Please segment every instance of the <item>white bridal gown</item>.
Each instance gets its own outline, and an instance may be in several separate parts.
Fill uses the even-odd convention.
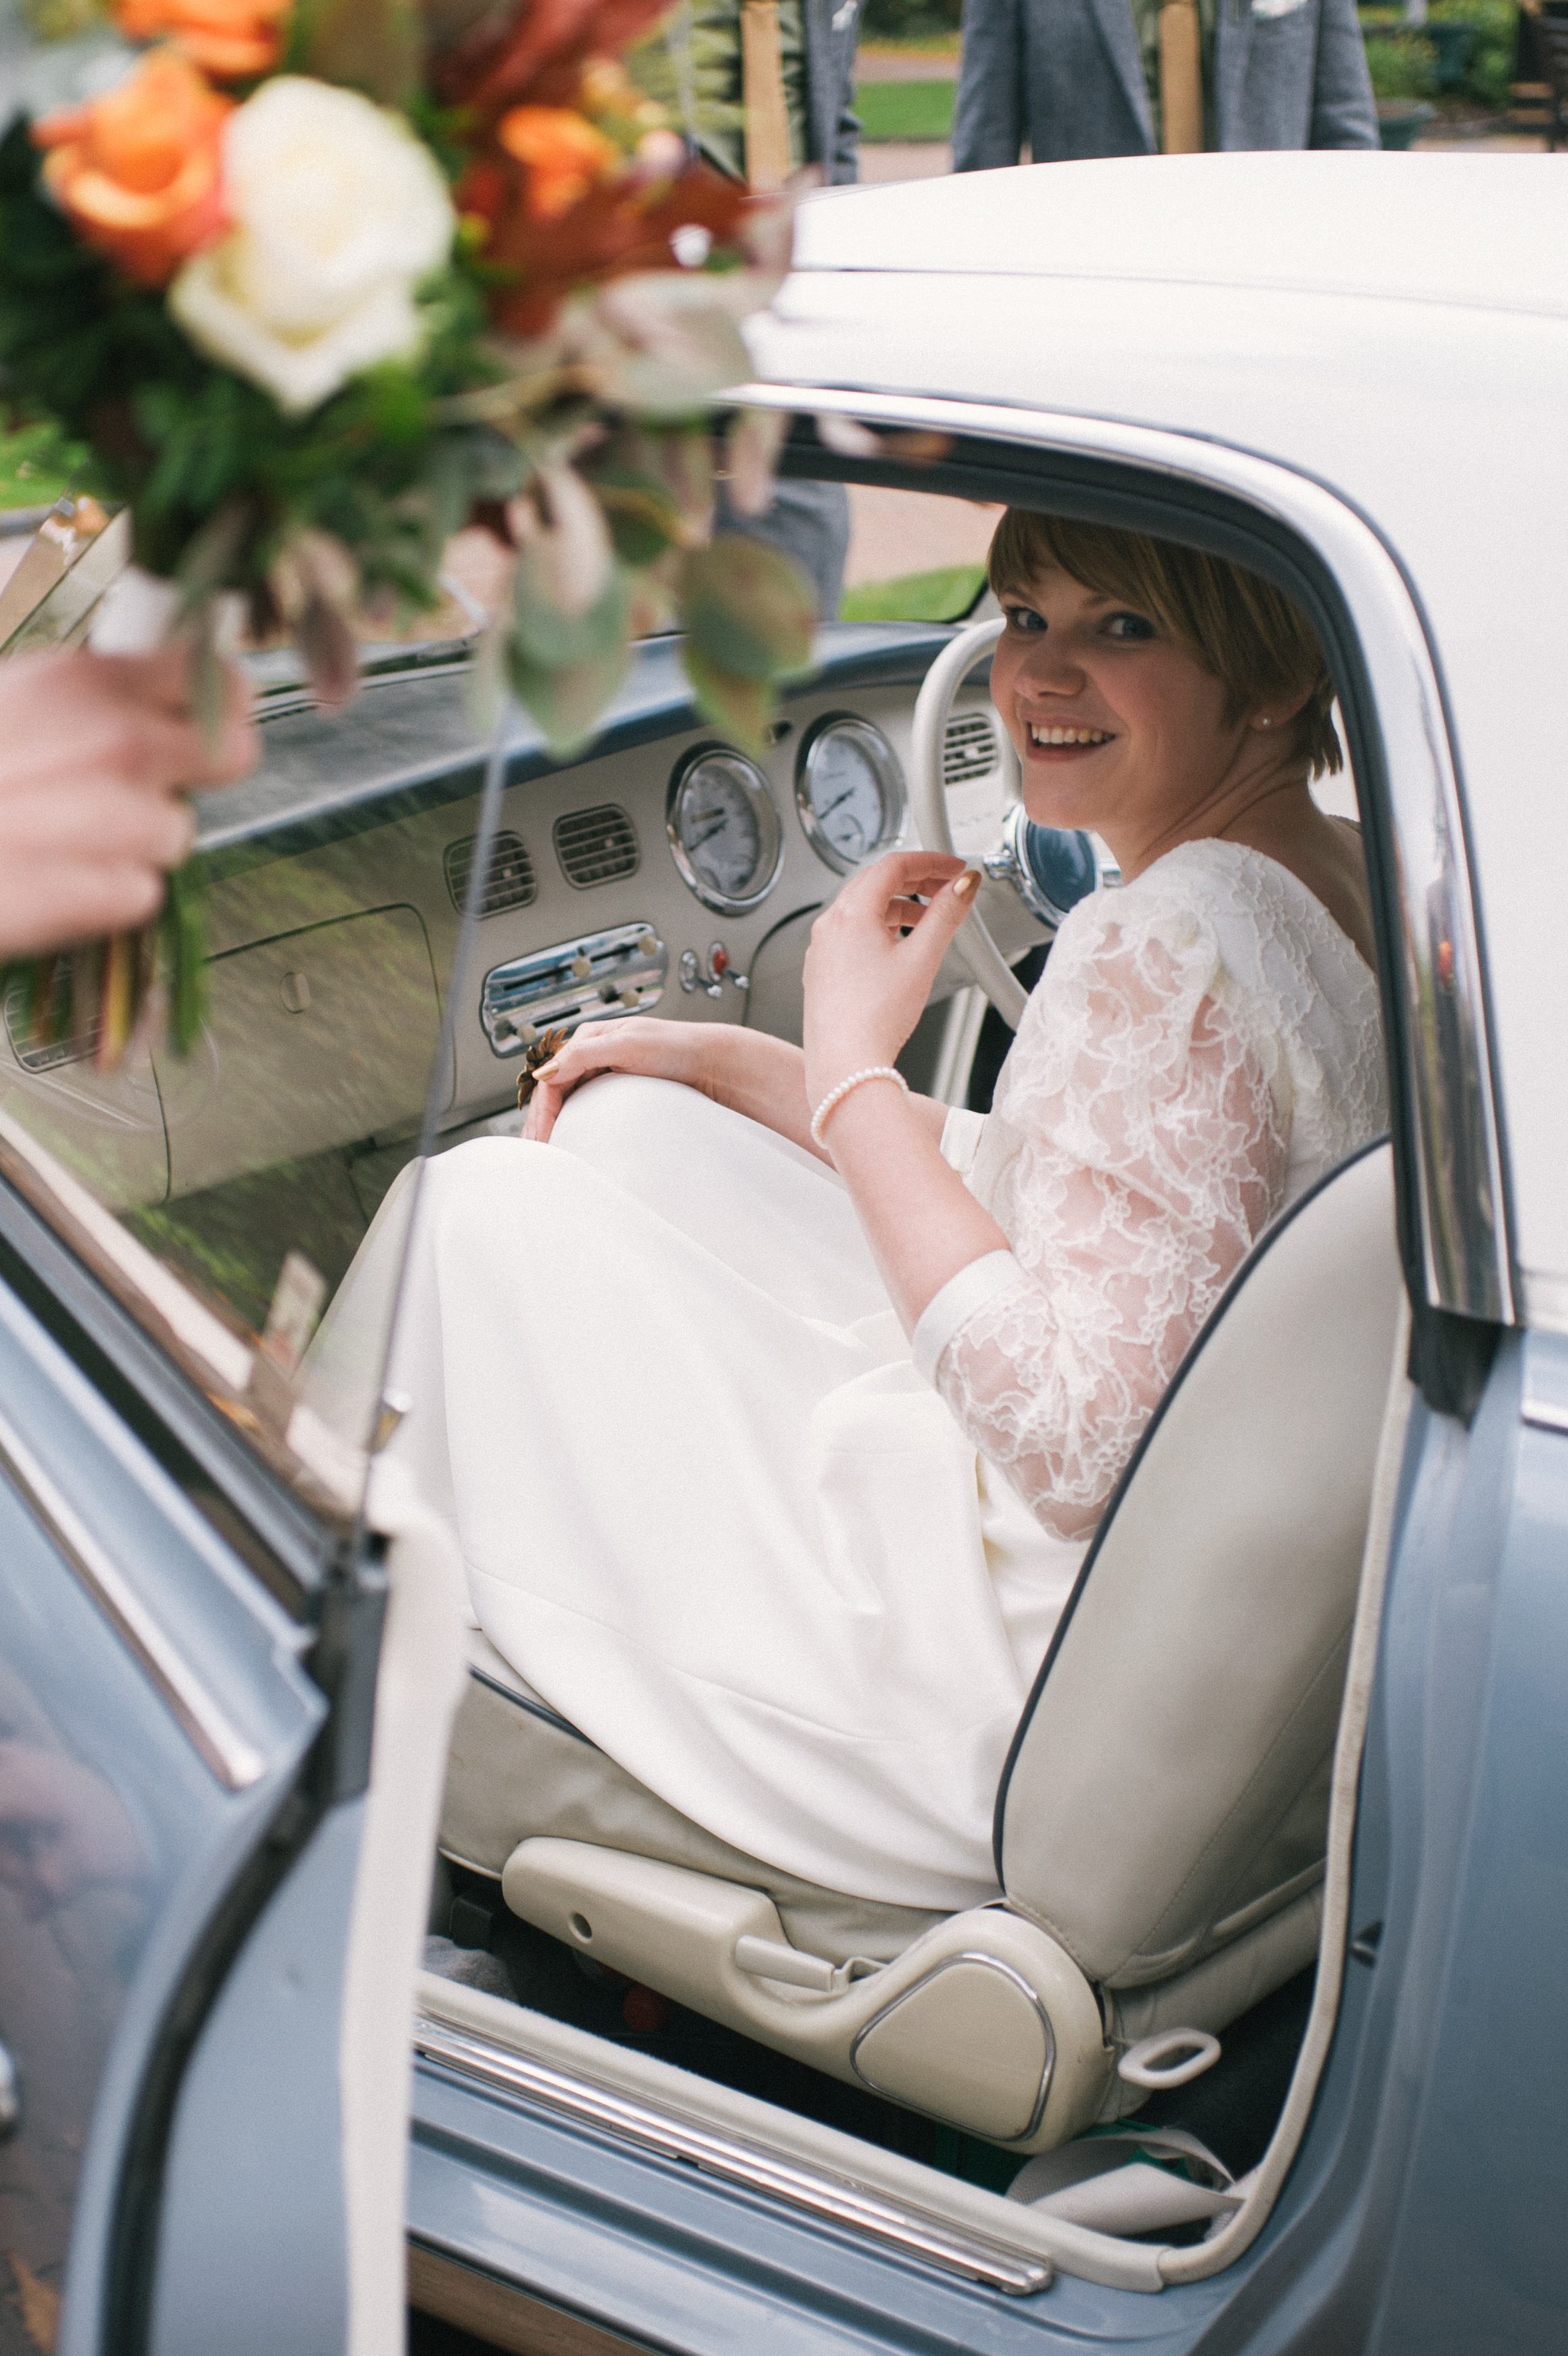
[[[994,1896],[991,1815],[1007,1744],[1104,1501],[1183,1353],[1250,1244],[1279,1209],[1387,1123],[1375,979],[1323,907],[1286,870],[1252,850],[1216,840],[1178,848],[1123,890],[1097,894],[1066,919],[985,1116],[952,1113],[941,1146],[1013,1246],[968,1267],[930,1303],[910,1344],[893,1313],[842,1183],[811,1155],[679,1085],[629,1077],[598,1080],[570,1101],[549,1147],[502,1137],[462,1145],[426,1168],[389,1378],[415,1402],[394,1443],[459,1531],[477,1619],[493,1644],[557,1708],[652,1791],[736,1847],[817,1884],[913,1907],[959,1909]],[[328,1408],[369,1302],[386,1298],[405,1224],[391,1196],[344,1285],[313,1360],[312,1403]]]

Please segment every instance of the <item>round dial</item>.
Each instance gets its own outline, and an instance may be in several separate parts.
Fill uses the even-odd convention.
[[[782,860],[782,828],[765,775],[752,761],[726,748],[708,746],[692,753],[674,775],[667,804],[667,829],[674,860],[685,882],[703,905],[719,913],[742,913],[758,905],[774,884]]]
[[[904,776],[895,751],[875,726],[851,714],[828,715],[817,723],[803,742],[797,775],[796,797],[803,828],[819,856],[836,872],[846,874],[897,841],[904,830],[907,806]]]

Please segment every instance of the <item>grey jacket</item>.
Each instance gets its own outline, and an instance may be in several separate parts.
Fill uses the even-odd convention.
[[[861,0],[804,0],[807,81],[807,144],[810,161],[821,165],[827,184],[851,183],[857,179],[860,123],[852,108],[856,55],[860,28]]]
[[[1016,164],[1026,136],[1035,162],[1153,153],[1155,143],[1130,0],[967,0],[953,140],[954,169],[967,171]],[[1218,147],[1230,150],[1376,147],[1379,126],[1353,0],[1219,0],[1214,39],[1214,112]]]

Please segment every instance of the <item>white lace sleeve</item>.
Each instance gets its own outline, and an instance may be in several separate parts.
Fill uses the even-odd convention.
[[[920,1321],[936,1386],[968,1438],[1023,1494],[1046,1528],[1069,1540],[1089,1533],[1181,1357],[1231,1273],[1283,1197],[1290,1087],[1279,1040],[1267,1013],[1230,980],[1211,927],[1189,908],[1136,906],[1110,896],[1063,929],[1005,1067],[995,1108],[1008,1158],[986,1191],[1013,1254],[989,1256],[966,1299],[963,1270]]]

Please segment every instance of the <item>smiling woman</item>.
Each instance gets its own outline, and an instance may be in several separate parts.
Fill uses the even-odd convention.
[[[1043,825],[1099,830],[1112,846],[1126,881],[1182,843],[1209,836],[1249,844],[1296,874],[1372,963],[1369,904],[1357,830],[1318,809],[1308,789],[1312,779],[1339,771],[1342,756],[1331,717],[1333,687],[1318,644],[1291,600],[1262,577],[1208,555],[1143,535],[1010,510],[995,532],[987,573],[1008,624],[993,662],[993,692],[1022,761],[1031,816]]]
[[[952,855],[897,851],[858,872],[816,920],[806,964],[803,1048],[748,1027],[632,1019],[584,1026],[536,1073],[524,1140],[492,1135],[432,1162],[418,1201],[389,1379],[413,1405],[392,1445],[460,1535],[477,1617],[503,1659],[643,1785],[736,1849],[811,1883],[908,1908],[966,1908],[995,1895],[991,1811],[1009,1738],[1112,1487],[1187,1348],[1262,1226],[1384,1122],[1376,981],[1355,945],[1354,847],[1310,808],[1311,753],[1292,728],[1317,693],[1317,652],[1279,604],[1268,701],[1244,689],[1271,594],[1226,567],[1107,533],[1082,551],[1009,516],[993,560],[1010,617],[992,687],[1020,754],[1030,817],[1103,830],[1132,881],[1083,901],[1064,921],[986,1118],[910,1093],[896,1066],[973,900],[974,876]],[[413,1203],[411,1176],[390,1194],[315,1345],[308,1396],[348,1426],[359,1333],[379,1334]],[[603,1420],[607,1369],[658,1365],[631,1415]],[[1331,878],[1343,922],[1311,879]]]

